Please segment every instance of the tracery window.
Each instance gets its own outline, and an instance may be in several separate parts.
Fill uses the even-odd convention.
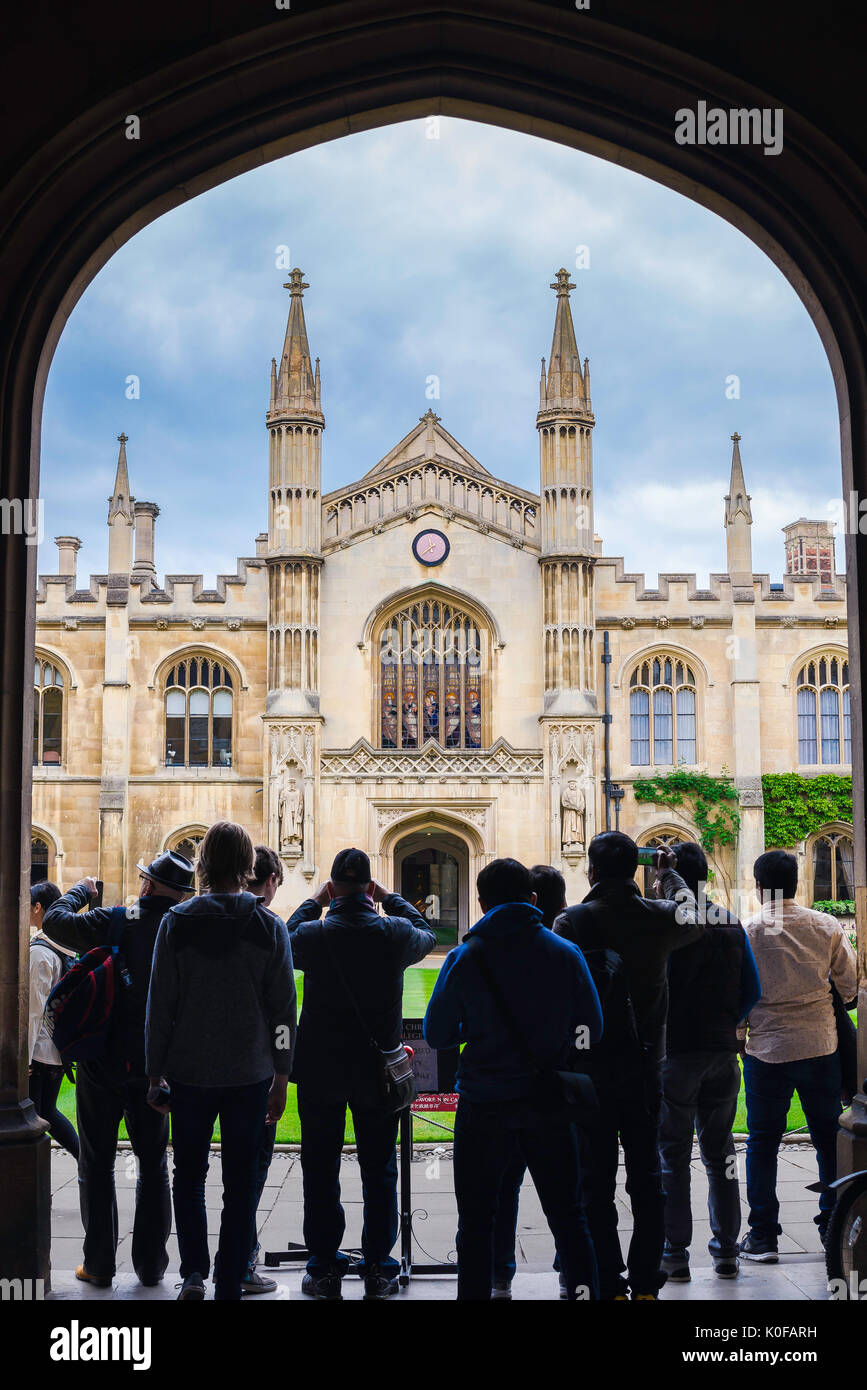
[[[692,670],[681,657],[665,652],[644,659],[635,667],[630,678],[630,762],[637,766],[692,764],[696,763],[696,681]]]
[[[35,662],[34,681],[33,766],[59,766],[62,761],[64,677],[57,665],[50,660],[37,655]]]
[[[166,680],[165,705],[165,761],[167,766],[196,767],[230,767],[232,762],[233,678],[227,667],[212,657],[193,655],[179,662],[169,671]]]
[[[801,669],[797,679],[798,763],[809,765],[851,763],[851,717],[848,660],[838,654],[826,653],[810,659]]]
[[[851,835],[844,832],[826,831],[817,835],[812,846],[813,901],[850,901],[855,899],[854,878],[854,843]]]
[[[434,598],[415,601],[390,617],[380,635],[380,674],[379,713],[380,743],[383,748],[418,749],[431,739],[446,748],[481,749],[483,741],[482,633],[476,619],[452,604]]]

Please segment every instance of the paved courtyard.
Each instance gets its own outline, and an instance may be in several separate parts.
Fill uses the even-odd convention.
[[[696,1151],[692,1166],[695,1222],[691,1283],[663,1288],[662,1300],[821,1300],[827,1297],[822,1249],[813,1220],[816,1197],[805,1188],[818,1177],[814,1152],[809,1144],[785,1144],[780,1156],[778,1188],[782,1205],[779,1265],[742,1264],[739,1279],[725,1282],[715,1277],[706,1247],[709,1236],[704,1173]],[[53,1297],[67,1299],[171,1299],[176,1297],[178,1254],[174,1233],[170,1243],[170,1267],[161,1287],[146,1290],[139,1285],[132,1270],[130,1255],[135,1176],[134,1160],[128,1150],[119,1152],[116,1170],[120,1233],[117,1277],[112,1290],[93,1290],[75,1280],[73,1271],[81,1256],[82,1238],[75,1163],[63,1150],[52,1148],[52,1269]],[[455,1214],[451,1152],[445,1145],[440,1151],[417,1147],[413,1165],[413,1207],[417,1262],[454,1260]],[[512,1289],[515,1300],[556,1299],[558,1282],[551,1268],[554,1247],[529,1178],[522,1191],[518,1230],[518,1272]],[[301,1243],[302,1195],[300,1164],[297,1151],[276,1152],[260,1207],[261,1250],[284,1250],[290,1242]],[[348,1225],[344,1245],[349,1251],[360,1242],[362,1185],[354,1153],[344,1154],[341,1182]],[[427,1276],[416,1279],[400,1296],[414,1300],[455,1298],[453,1278]],[[291,1265],[270,1271],[279,1282],[278,1294],[244,1299],[252,1303],[272,1301],[277,1297],[305,1302],[300,1293],[301,1265]],[[219,1153],[214,1151],[207,1186],[211,1249],[215,1251],[221,1203]],[[621,1231],[630,1231],[631,1219],[621,1166],[617,1193]],[[346,1279],[344,1297],[361,1298],[360,1280]],[[743,1196],[744,1147],[739,1146]]]

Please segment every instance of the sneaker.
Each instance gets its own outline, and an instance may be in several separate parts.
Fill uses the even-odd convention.
[[[342,1301],[341,1280],[340,1275],[327,1275],[317,1276],[306,1272],[302,1280],[301,1293],[321,1301]]]
[[[665,1276],[667,1282],[678,1283],[691,1282],[691,1274],[688,1260],[685,1256],[668,1255],[664,1254],[660,1265],[660,1274]]]
[[[511,1300],[512,1296],[511,1289],[511,1278],[507,1279],[496,1279],[493,1281],[491,1295],[492,1300]]]
[[[137,1277],[140,1284],[145,1287],[156,1287],[162,1280],[163,1274],[141,1270],[136,1272]]]
[[[383,1271],[377,1266],[372,1266],[364,1275],[364,1301],[385,1299],[398,1293],[399,1289],[399,1282],[397,1276]]]
[[[194,1273],[184,1278],[177,1301],[202,1301],[205,1297],[205,1289],[203,1277],[198,1273]]]
[[[275,1292],[277,1288],[276,1280],[260,1275],[254,1268],[248,1268],[241,1281],[242,1294],[262,1294]]]
[[[79,1280],[90,1284],[99,1288],[110,1288],[112,1285],[112,1278],[100,1277],[90,1274],[86,1269],[83,1263],[75,1268],[75,1277]]]
[[[632,1301],[658,1301],[658,1295],[655,1293],[640,1293],[632,1292]]]
[[[743,1258],[758,1262],[771,1263],[778,1262],[777,1238],[764,1239],[757,1237],[751,1230],[740,1244],[740,1254]]]
[[[740,1260],[736,1257],[714,1258],[713,1263],[714,1271],[718,1277],[725,1279],[732,1279],[737,1277],[739,1273]]]

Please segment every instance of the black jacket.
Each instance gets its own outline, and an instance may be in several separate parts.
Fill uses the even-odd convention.
[[[380,916],[363,894],[333,900],[323,922],[319,921],[323,907],[311,899],[305,900],[287,922],[295,967],[304,973],[304,988],[292,1077],[298,1084],[316,1083],[317,1096],[346,1099],[361,1087],[368,1090],[377,1076],[377,1057],[369,1042],[370,1035],[384,1051],[400,1045],[404,969],[424,958],[435,945],[435,934],[418,911],[397,893],[384,899],[385,916]],[[335,958],[356,999],[368,1028],[363,1029],[350,1004],[334,964]]]
[[[707,929],[699,941],[671,956],[668,965],[669,1002],[666,1049],[667,1056],[692,1052],[715,1051],[735,1052],[738,1048],[737,1025],[756,999],[755,993],[746,991],[747,975],[755,968],[744,930],[737,917],[712,903]]]
[[[145,1076],[144,1046],[145,1016],[155,941],[164,914],[173,903],[167,898],[149,894],[128,909],[130,915],[120,940],[120,949],[131,978],[131,988],[121,990],[115,1005],[115,1013],[104,1062],[106,1068],[123,1076],[139,1078]],[[87,890],[80,881],[53,904],[44,915],[43,932],[63,946],[81,954],[109,942],[114,922],[113,909],[101,907],[80,911],[91,900]]]
[[[698,919],[698,906],[694,895],[674,869],[662,874],[663,899],[643,899],[634,880],[605,879],[594,885],[582,903],[569,908],[555,920],[554,931],[572,941],[583,950],[606,948],[616,951],[623,961],[639,1034],[653,1061],[662,1061],[665,1045],[665,1026],[668,998],[666,967],[670,953],[697,940],[705,929]]]

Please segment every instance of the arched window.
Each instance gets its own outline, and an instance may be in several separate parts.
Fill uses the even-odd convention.
[[[672,654],[661,653],[645,659],[634,669],[630,679],[630,763],[637,766],[692,764],[696,763],[696,683],[692,669],[679,657]]]
[[[812,849],[813,901],[846,901],[855,899],[854,878],[854,844],[851,834],[835,831],[819,832],[814,841]]]
[[[199,848],[205,835],[204,830],[188,830],[177,839],[171,838],[168,843],[167,848],[185,857],[195,864]]]
[[[47,840],[42,836],[33,831],[31,838],[31,862],[30,879],[31,885],[46,881],[49,877],[49,872],[53,859],[53,851]]]
[[[798,763],[809,765],[851,763],[851,720],[848,660],[838,654],[826,653],[811,659],[801,668],[797,680]]]
[[[232,759],[233,679],[227,667],[211,657],[193,655],[177,663],[167,674],[165,699],[166,727],[165,761],[167,766],[195,767],[199,766],[230,767]]]
[[[58,667],[51,660],[36,655],[34,677],[33,766],[60,766],[62,758],[64,677]]]
[[[667,848],[671,845],[694,841],[694,836],[673,827],[653,831],[641,837],[638,842],[641,848]],[[635,878],[641,883],[643,878],[643,896],[651,898],[656,897],[653,886],[657,876],[655,867],[646,865],[640,865]]]
[[[380,633],[380,699],[379,717],[380,743],[383,748],[417,749],[430,739],[447,748],[475,749],[483,746],[484,694],[482,675],[482,632],[475,618],[457,607],[435,598],[413,603],[391,616]]]

